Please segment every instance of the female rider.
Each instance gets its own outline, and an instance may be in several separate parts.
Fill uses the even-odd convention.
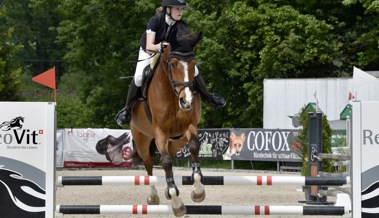
[[[133,79],[130,84],[124,108],[116,115],[116,122],[121,126],[127,124],[130,120],[130,111],[133,104],[142,85],[142,77],[144,68],[150,64],[150,56],[154,53],[161,52],[161,48],[169,43],[168,38],[169,33],[180,24],[187,26],[187,25],[182,19],[183,11],[186,6],[186,0],[162,0],[162,7],[158,8],[156,14],[152,17],[150,19],[147,25],[147,29],[141,38],[140,45],[141,46],[138,59],[140,60],[137,64],[136,70]],[[215,93],[209,93],[205,87],[205,83],[202,78],[197,67],[195,65],[195,73],[194,86],[204,100],[210,104],[213,110],[216,110],[225,106],[226,103],[223,97]]]

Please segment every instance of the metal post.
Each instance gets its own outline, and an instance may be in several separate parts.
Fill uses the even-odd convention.
[[[313,177],[317,177],[319,172],[322,168],[322,163],[317,157],[319,153],[322,153],[322,113],[312,113],[312,112],[308,114],[308,141],[309,145],[308,150],[308,175]],[[326,202],[326,196],[320,198],[318,195],[319,190],[324,188],[320,186],[311,186],[305,191],[308,191],[310,198],[308,203],[321,203]]]

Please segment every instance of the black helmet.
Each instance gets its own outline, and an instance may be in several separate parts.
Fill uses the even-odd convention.
[[[169,7],[173,7],[184,8],[188,5],[186,5],[186,0],[163,0],[162,3],[162,7],[164,8]]]

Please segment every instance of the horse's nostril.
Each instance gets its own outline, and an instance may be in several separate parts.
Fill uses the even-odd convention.
[[[191,110],[192,107],[185,98],[180,98],[179,102],[180,106],[180,108],[186,111]]]

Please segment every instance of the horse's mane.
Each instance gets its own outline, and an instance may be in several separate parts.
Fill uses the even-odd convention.
[[[192,52],[196,44],[200,41],[201,37],[201,32],[198,36],[193,32],[186,26],[181,24],[178,24],[177,30],[173,31],[170,37],[170,43],[172,47],[172,51],[179,52]]]
[[[178,25],[177,40],[182,42],[191,43],[196,43],[197,37],[198,36],[187,27],[183,25]]]

